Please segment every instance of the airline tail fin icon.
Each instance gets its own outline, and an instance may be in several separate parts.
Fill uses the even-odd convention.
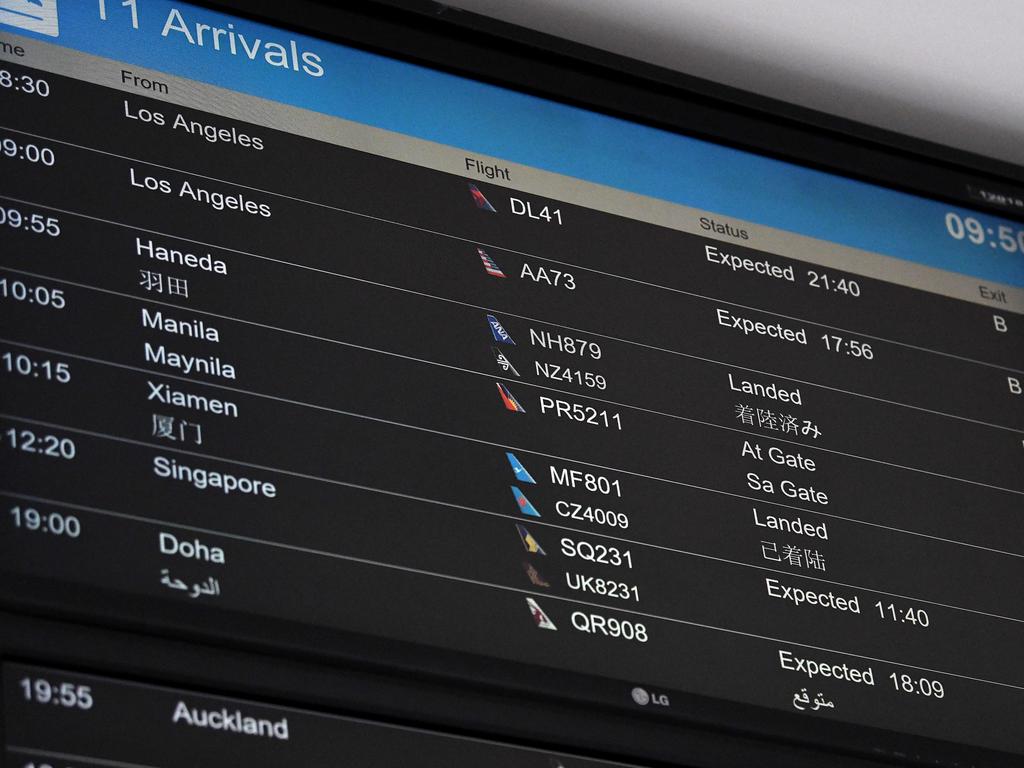
[[[535,599],[526,596],[526,601],[531,614],[537,627],[541,629],[553,630],[557,630],[557,626],[551,620],[542,609]]]
[[[477,208],[483,210],[497,213],[496,209],[495,209],[475,184],[469,183],[468,185],[471,196]]]
[[[514,396],[508,388],[508,387],[498,381],[496,385],[501,399],[507,410],[519,413],[526,413],[525,409]]]
[[[478,247],[477,251],[486,272],[489,275],[500,278],[506,278],[505,274],[496,263],[483,249]]]
[[[515,478],[521,482],[531,484],[536,484],[536,482],[529,472],[512,452],[506,452],[506,456],[514,473]]]
[[[546,556],[546,553],[535,538],[532,535],[526,527],[520,524],[516,524],[517,531],[526,551],[531,554],[536,554]]]
[[[516,345],[510,334],[504,328],[500,321],[494,315],[488,314],[486,317],[494,339],[497,342],[514,346]]]
[[[519,488],[515,486],[511,486],[513,495],[521,513],[527,516],[540,518],[541,515]]]

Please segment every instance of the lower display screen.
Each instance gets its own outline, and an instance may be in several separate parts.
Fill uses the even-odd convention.
[[[367,768],[406,768],[410,766],[468,768],[487,765],[502,768],[614,768],[623,764],[585,759],[428,731],[190,692],[17,664],[3,666],[6,765],[19,768],[50,766],[119,766],[123,768],[200,768],[204,766],[319,766],[358,765]]]
[[[136,4],[68,3],[37,27],[0,16],[0,370],[0,596],[9,608],[32,604],[122,623],[142,604],[148,628],[223,634],[266,622],[325,638],[316,651],[384,662],[383,641],[414,650],[434,674],[459,657],[532,680],[557,673],[584,683],[558,692],[581,701],[603,685],[630,715],[693,715],[692,701],[713,701],[783,720],[788,734],[812,736],[827,722],[1023,755],[1024,647],[1024,225],[552,103],[192,6],[157,1]],[[205,697],[10,667],[5,678],[12,745],[142,764],[243,749],[254,764],[328,762],[333,732],[354,744],[374,741],[377,726],[231,703],[268,727],[256,736],[192,724],[187,719],[228,710]],[[547,765],[539,755],[462,741],[510,765]],[[63,684],[90,685],[103,710],[63,705]],[[109,747],[88,740],[101,724],[137,718]],[[442,753],[456,742],[399,730],[396,737]],[[390,766],[388,739],[368,759]],[[104,606],[67,599],[77,588]]]

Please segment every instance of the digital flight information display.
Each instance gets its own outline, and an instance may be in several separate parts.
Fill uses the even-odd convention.
[[[0,593],[6,606],[79,589],[145,606],[151,628],[165,609],[203,628],[238,615],[365,641],[409,644],[424,654],[461,654],[517,669],[566,673],[611,687],[634,715],[672,711],[688,695],[761,708],[810,723],[831,721],[1024,755],[1024,394],[1024,224],[569,107],[180,2],[3,2],[0,14]],[[129,764],[190,764],[191,750],[220,749],[227,736],[191,722],[201,713],[242,712],[270,725],[255,739],[274,751],[246,764],[288,764],[295,745],[319,755],[336,728],[373,741],[373,726],[10,664],[3,668],[7,748],[31,763],[40,732],[60,733],[54,752],[98,755],[91,740],[105,717],[156,729],[153,744],[123,732],[102,757]],[[91,688],[96,708],[44,704],[65,685]],[[558,765],[477,743],[499,765]],[[399,737],[443,753],[449,743],[406,731]],[[157,745],[175,733],[190,745],[175,756]]]

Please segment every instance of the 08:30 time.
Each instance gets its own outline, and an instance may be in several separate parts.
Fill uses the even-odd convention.
[[[1003,224],[993,227],[986,227],[979,219],[969,216],[964,217],[954,212],[948,212],[945,217],[945,223],[948,234],[956,240],[967,240],[976,245],[989,244],[991,248],[998,248],[1008,253],[1024,252],[1024,228]]]

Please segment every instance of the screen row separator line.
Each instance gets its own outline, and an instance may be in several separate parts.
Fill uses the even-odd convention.
[[[500,379],[522,386],[548,391],[569,397],[588,399],[602,404],[745,435],[752,438],[771,440],[829,454],[954,481],[1002,492],[1024,495],[1024,491],[877,458],[743,429],[735,426],[715,423],[691,417],[600,397],[596,395],[557,388],[547,384],[518,379],[400,353],[310,333],[157,300],[32,272],[0,266],[1,269],[40,279],[104,293],[139,302],[156,304],[182,311],[189,311],[230,322],[235,322],[271,331],[358,350],[493,380]],[[101,364],[118,365],[112,361],[80,355],[68,351],[38,346],[40,351],[85,359]],[[27,347],[35,345],[0,337],[0,341]],[[148,373],[148,369],[136,369]]]
[[[103,218],[11,197],[0,194],[0,198],[21,204],[42,208],[111,225],[234,253],[282,265],[409,294],[438,301],[517,318],[616,342],[648,349],[654,351],[777,378],[840,393],[977,424],[997,429],[1024,434],[1024,430],[947,412],[937,410],[797,378],[783,374],[761,370],[633,340],[614,336],[529,316],[510,311],[483,306],[447,297],[431,294],[333,271],[197,240]]]
[[[673,617],[650,613],[630,608],[615,606],[516,587],[507,586],[415,567],[389,563],[302,546],[281,543],[238,534],[221,533],[217,535],[242,541],[376,567],[384,568],[507,592],[586,606],[603,610],[614,611],[644,618],[678,624],[781,644],[799,647],[901,667],[1017,690],[1024,691],[1024,685],[992,680],[906,663],[795,641]]]
[[[747,305],[608,271],[468,238],[454,234],[422,227],[316,201],[162,164],[0,125],[0,129],[67,146],[200,178],[313,206],[450,239],[500,250],[518,255],[587,271],[596,274],[687,296],[714,303],[725,304],[735,307],[841,332],[974,364],[1024,374],[1024,369],[1017,369],[940,350],[794,316],[772,310]],[[772,254],[806,264],[815,264],[781,254]],[[869,278],[881,282],[887,282],[879,278]]]
[[[77,356],[82,359],[185,382],[213,387],[241,394],[348,417],[355,418],[502,449],[512,449],[551,459],[598,468],[607,471],[701,491],[740,499],[757,504],[766,504],[805,513],[922,537],[1024,559],[1024,554],[878,523],[797,506],[775,500],[763,499],[677,480],[549,453],[544,451],[521,446],[515,446],[369,415],[220,384],[204,382],[169,373],[154,372],[124,364]],[[78,429],[15,415],[0,414],[12,419],[37,423],[71,430]],[[103,435],[112,439],[132,440],[109,435]],[[154,444],[137,441],[141,445],[154,447]]]
[[[911,601],[949,610],[967,613],[1007,622],[1024,624],[1024,619],[872,587],[867,587],[741,561],[649,542],[619,537],[605,533],[593,532],[539,519],[530,519],[529,524],[568,532],[578,535],[599,537],[626,544],[761,571],[795,579],[801,579]],[[193,532],[218,536],[233,535],[219,530],[127,513],[0,488],[0,495],[53,506],[160,526],[172,527]],[[373,493],[514,521],[522,519],[504,513],[426,497],[329,478],[316,478],[317,481]],[[254,537],[253,540],[265,543],[271,541]],[[285,546],[292,546],[282,542],[273,542]]]

